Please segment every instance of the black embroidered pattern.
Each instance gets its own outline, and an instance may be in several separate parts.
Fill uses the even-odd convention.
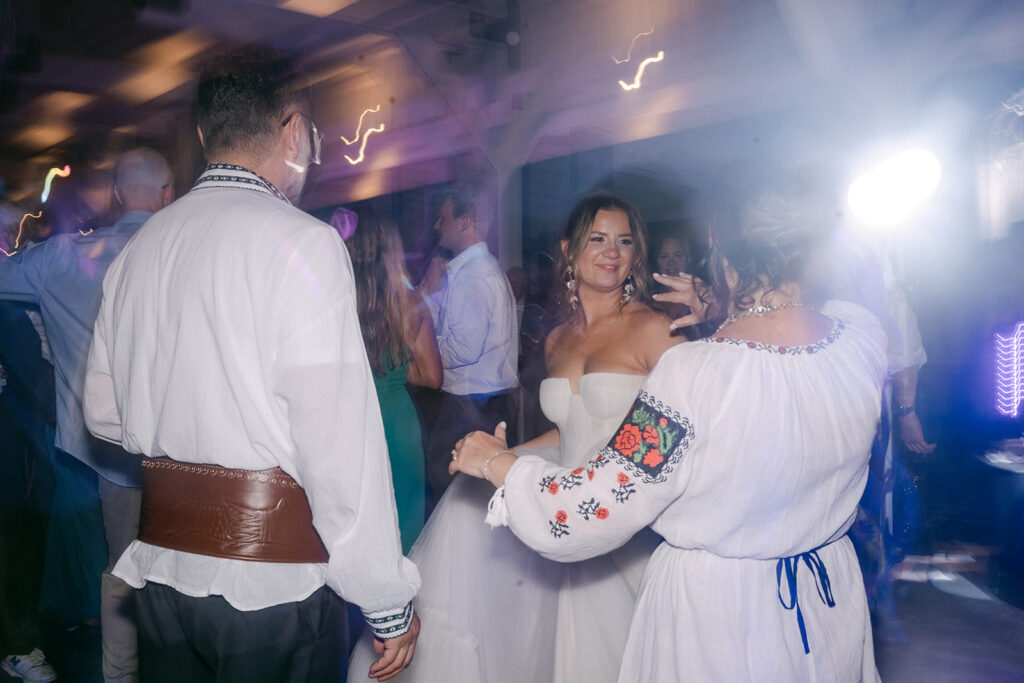
[[[221,163],[209,164],[193,186],[192,190],[207,186],[250,186],[245,188],[269,193],[287,203],[291,203],[284,194],[269,181],[250,169],[238,165]],[[215,170],[233,171],[238,174],[225,175],[210,173]]]
[[[541,491],[556,494],[560,488],[555,476],[549,476],[544,477],[539,483]]]
[[[622,503],[627,502],[630,496],[637,491],[635,485],[625,473],[620,472],[617,478],[618,487],[610,491],[615,495],[616,503]]]
[[[722,343],[786,356],[811,355],[823,350],[838,340],[846,326],[843,321],[837,319],[829,333],[823,338],[811,344],[799,346],[776,346],[763,343],[720,336],[710,337],[701,340],[707,343]]]
[[[584,470],[583,468],[578,468],[570,473],[563,476],[560,480],[560,485],[562,490],[570,490],[583,484],[583,479],[582,474]]]
[[[667,474],[672,471],[690,445],[693,429],[691,422],[643,390],[618,431],[600,455],[620,461],[628,473],[644,483],[659,483],[667,480]],[[622,472],[619,478],[619,490],[629,483],[629,477]],[[621,494],[627,500],[632,493],[626,487]]]
[[[600,503],[596,501],[596,499],[592,497],[589,501],[584,501],[578,504],[578,513],[583,516],[585,520],[589,520],[592,516],[596,516],[597,511],[600,507]]]
[[[558,510],[554,520],[549,520],[550,531],[555,538],[560,538],[570,533],[568,525],[566,524],[568,517],[567,513],[563,510]]]

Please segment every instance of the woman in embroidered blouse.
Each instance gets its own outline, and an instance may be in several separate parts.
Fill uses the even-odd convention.
[[[768,199],[746,212],[740,236],[718,238],[730,294],[730,315],[713,336],[668,350],[650,375],[617,434],[583,468],[565,469],[533,456],[525,446],[506,452],[503,434],[474,433],[460,443],[451,468],[498,485],[489,518],[508,525],[519,538],[546,557],[569,563],[610,551],[648,524],[665,539],[645,569],[618,681],[722,680],[837,681],[876,680],[870,625],[860,570],[847,534],[864,487],[885,369],[885,337],[878,322],[865,310],[845,302],[829,302],[818,310],[806,306],[800,279],[816,233],[813,222],[777,199]],[[660,297],[688,304],[699,312],[703,306],[689,279],[658,277],[678,291]]]
[[[542,558],[504,529],[489,529],[482,521],[492,490],[487,483],[458,476],[433,513],[411,554],[424,580],[415,605],[424,625],[413,664],[402,676],[416,682],[503,683],[507,681],[536,681],[542,683],[611,683],[617,676],[640,576],[659,539],[649,530],[615,553],[568,566]],[[669,333],[669,319],[644,303],[649,282],[646,265],[646,229],[638,210],[624,199],[603,193],[584,198],[571,212],[564,237],[561,290],[565,300],[563,321],[548,337],[545,350],[549,375],[539,387],[543,411],[559,427],[529,442],[528,447],[553,462],[576,467],[588,461],[590,451],[606,441],[620,423],[641,384],[666,349],[678,343]],[[362,642],[352,656],[356,663],[371,654]],[[357,663],[350,670],[360,672],[365,667]]]

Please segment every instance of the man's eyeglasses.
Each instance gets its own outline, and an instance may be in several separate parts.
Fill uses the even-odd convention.
[[[309,116],[300,111],[295,111],[286,118],[282,123],[282,127],[286,126],[292,119],[296,115],[304,116],[309,122],[311,128],[310,133],[312,154],[311,154],[310,163],[320,165],[321,161],[321,151],[324,135],[318,129],[316,125]]]

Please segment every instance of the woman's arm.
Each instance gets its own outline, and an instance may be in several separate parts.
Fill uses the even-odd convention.
[[[609,444],[580,468],[562,468],[539,457],[527,455],[518,457],[504,450],[503,430],[499,428],[493,436],[478,431],[461,441],[450,469],[478,477],[484,476],[494,485],[503,487],[492,500],[489,519],[507,523],[519,538],[546,557],[559,561],[578,561],[613,550],[627,541],[635,532],[654,521],[675,500],[686,491],[699,442],[691,420],[672,405],[684,403],[675,370],[662,364],[649,380]]]
[[[410,384],[436,389],[441,387],[443,374],[442,365],[431,317],[424,312],[425,304],[419,292],[409,291],[409,310],[414,315],[413,322],[416,327],[416,334],[411,351],[410,363],[406,381]]]

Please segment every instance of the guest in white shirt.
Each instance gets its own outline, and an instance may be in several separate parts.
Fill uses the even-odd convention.
[[[451,481],[448,465],[455,442],[472,430],[492,430],[501,421],[516,425],[515,390],[518,386],[518,330],[515,300],[507,277],[495,258],[490,254],[484,241],[490,222],[489,206],[483,198],[465,188],[454,186],[440,192],[439,215],[433,228],[439,233],[439,245],[452,252],[453,258],[447,263],[447,286],[440,292],[438,278],[429,278],[422,287],[434,318],[443,368],[442,398],[438,418],[431,431],[427,449],[427,468],[432,500],[435,505]],[[441,305],[431,305],[439,295]]]
[[[336,681],[346,644],[343,610],[335,594],[362,607],[381,657],[368,673],[382,681],[395,675],[410,662],[419,626],[410,604],[421,583],[415,566],[402,556],[383,428],[357,317],[351,262],[337,231],[290,205],[301,194],[309,164],[318,163],[320,138],[293,66],[278,53],[245,48],[209,65],[200,79],[197,102],[199,133],[209,164],[190,192],[147,222],[112,265],[107,275],[85,383],[85,417],[91,432],[144,456],[141,534],[119,560],[114,573],[137,589],[141,676],[144,681]]]

